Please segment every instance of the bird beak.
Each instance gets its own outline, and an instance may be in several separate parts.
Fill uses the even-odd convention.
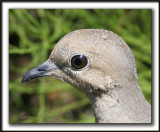
[[[54,63],[49,60],[47,60],[47,61],[35,68],[29,71],[24,75],[22,79],[22,83],[33,79],[36,78],[40,77],[49,76],[49,74],[46,74],[53,70],[58,69],[58,68]]]

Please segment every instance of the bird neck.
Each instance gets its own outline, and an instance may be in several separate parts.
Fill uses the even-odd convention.
[[[97,123],[150,123],[151,121],[151,109],[150,105],[145,99],[143,95],[139,86],[138,84],[136,87],[132,84],[131,84],[127,86],[123,86],[119,88],[113,89],[115,90],[110,90],[106,93],[102,93],[101,95],[94,96],[91,100],[92,107],[93,107]]]

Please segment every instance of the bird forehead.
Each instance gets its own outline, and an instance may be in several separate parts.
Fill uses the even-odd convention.
[[[89,44],[88,46],[84,46],[81,44],[76,44],[76,42],[66,42],[62,45],[57,44],[55,48],[53,50],[49,58],[51,58],[49,59],[55,63],[55,64],[59,65],[63,66],[61,65],[66,65],[71,57],[74,55],[81,54],[79,55],[84,55],[88,57],[90,56],[90,53],[88,52],[89,50],[87,49],[91,49],[90,48]]]
[[[73,34],[75,35],[70,35],[66,36],[59,41],[53,50],[50,56],[50,59],[54,61],[52,62],[68,60],[70,56],[72,56],[74,54],[82,54],[87,55],[93,51],[96,47],[93,42],[94,42],[89,36],[85,36],[80,34]]]
[[[123,41],[122,39],[112,32],[105,30],[85,29],[81,29],[83,30],[74,31],[68,34],[61,39],[57,44],[53,50],[50,56],[50,60],[54,62],[55,64],[66,65],[66,63],[68,63],[69,58],[75,54],[82,54],[92,59],[92,63],[94,59],[96,62],[100,61],[105,63],[108,62],[119,62],[120,58],[119,59],[120,55],[124,54],[125,50],[129,50],[128,49],[126,45]]]
[[[83,29],[81,30],[77,30],[70,33],[64,36],[57,44],[53,52],[53,55],[55,51],[56,55],[58,52],[66,52],[66,50],[73,51],[77,51],[81,50],[85,51],[86,49],[91,50],[92,50],[101,45],[104,45],[105,39],[108,38],[109,34],[107,30],[106,31],[102,30],[87,29]]]

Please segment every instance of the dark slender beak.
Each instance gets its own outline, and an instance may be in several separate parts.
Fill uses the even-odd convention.
[[[35,68],[29,71],[24,75],[22,79],[22,83],[33,79],[36,78],[40,77],[49,76],[47,73],[55,69],[59,69],[58,68],[54,63],[49,60],[47,60],[47,61]]]

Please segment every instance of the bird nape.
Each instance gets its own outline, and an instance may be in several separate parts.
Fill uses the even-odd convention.
[[[31,70],[24,75],[22,82],[24,82],[35,78],[47,76],[52,76],[65,81],[72,85],[76,88],[82,92],[89,98],[93,108],[97,123],[151,123],[151,106],[146,100],[139,86],[137,77],[135,60],[133,55],[130,49],[126,43],[119,36],[112,32],[107,30],[97,29],[80,29],[72,32],[63,37],[57,44],[50,55],[48,60],[39,66]]]

